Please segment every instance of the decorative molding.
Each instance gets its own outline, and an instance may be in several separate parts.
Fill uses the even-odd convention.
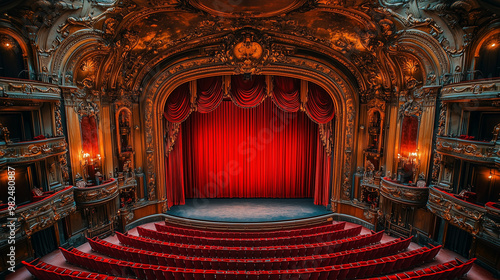
[[[408,205],[415,206],[424,206],[426,205],[429,192],[429,188],[425,187],[418,187],[403,185],[390,181],[385,178],[381,178],[381,183],[380,194],[386,198],[395,202]]]
[[[118,190],[118,184],[117,180],[113,178],[112,181],[101,185],[91,187],[79,188],[75,188],[75,200],[78,207],[84,206],[88,206],[103,203],[117,197],[119,193]]]
[[[447,117],[448,105],[447,103],[441,102],[440,107],[440,112],[438,122],[437,136],[444,136],[446,133],[446,121]]]
[[[3,151],[4,163],[22,163],[40,160],[51,156],[65,154],[67,151],[67,144],[65,140],[64,136],[55,137],[41,140],[29,141],[0,145],[0,150]]]
[[[69,185],[70,176],[69,175],[68,158],[68,154],[66,153],[62,155],[59,155],[59,159],[58,159],[61,170],[63,183],[65,185]]]
[[[341,196],[343,199],[350,200],[351,198],[352,176],[352,157],[354,137],[354,123],[357,113],[354,107],[354,100],[349,98],[346,102],[346,130],[344,146],[344,164],[342,184],[342,189]]]
[[[16,210],[16,231],[22,236],[29,236],[38,231],[46,228],[52,225],[62,218],[63,218],[76,211],[76,207],[73,196],[73,187],[68,187],[42,200],[18,207]],[[7,227],[7,217],[9,217],[9,209],[0,211],[0,219],[1,223],[0,230],[0,240],[6,240],[11,231]]]
[[[24,81],[5,79],[0,79],[0,93],[5,97],[24,99],[36,99],[52,101],[58,101],[60,98],[61,90],[59,87],[41,82],[35,81]]]
[[[55,103],[54,114],[54,118],[56,126],[56,131],[55,135],[58,136],[64,136],[61,113],[61,102],[59,101]]]
[[[498,93],[500,90],[500,81],[493,81],[489,80],[487,81],[476,81],[464,83],[460,83],[459,85],[454,84],[443,87],[441,91],[442,96],[440,97],[444,101],[455,101],[467,99],[477,99],[498,98]]]
[[[97,121],[99,121],[100,105],[100,99],[99,92],[88,89],[81,89],[73,87],[69,87],[64,91],[65,102],[66,106],[72,106],[77,114],[80,122],[83,117],[87,116],[91,116],[95,117]]]
[[[436,184],[437,184],[439,179],[439,175],[441,170],[442,159],[442,155],[435,150],[434,151],[433,163],[432,170],[431,181]]]
[[[447,137],[442,136],[438,136],[436,142],[436,148],[438,152],[467,160],[471,160],[483,162],[488,163],[486,162],[500,163],[500,147],[494,142],[487,142],[473,141]]]
[[[456,226],[474,235],[479,234],[481,219],[487,211],[482,207],[462,200],[455,197],[451,194],[443,191],[441,191],[434,187],[430,187],[429,199],[427,205],[427,209],[436,215]]]

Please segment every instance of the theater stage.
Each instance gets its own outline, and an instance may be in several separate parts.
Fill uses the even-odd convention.
[[[221,198],[207,199],[186,199],[186,204],[173,206],[166,214],[178,217],[208,221],[225,222],[271,222],[293,220],[309,218],[330,214],[332,212],[320,205],[314,205],[312,198],[288,199],[253,198],[249,199],[237,198],[225,199]]]

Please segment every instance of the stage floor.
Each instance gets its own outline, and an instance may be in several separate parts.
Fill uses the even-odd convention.
[[[238,198],[224,199],[220,198],[218,199],[186,199],[186,204],[174,206],[166,213],[170,215],[185,218],[208,221],[227,222],[270,222],[292,220],[315,217],[332,213],[326,207],[318,205],[314,205],[312,198],[290,199],[270,199],[262,198],[244,199]]]

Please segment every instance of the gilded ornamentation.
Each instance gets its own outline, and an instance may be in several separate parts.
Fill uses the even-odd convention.
[[[480,95],[485,92],[496,91],[500,88],[499,87],[496,83],[472,83],[472,84],[461,86],[452,86],[444,87],[441,92],[445,95],[445,94],[462,93],[470,93],[473,95]]]
[[[400,108],[399,109],[399,114],[401,117],[406,116],[416,116],[420,118],[422,111],[422,107],[421,103],[413,99],[410,99],[403,104],[402,104]]]
[[[499,148],[495,144],[495,142],[477,142],[471,143],[465,140],[449,138],[438,137],[436,143],[436,147],[439,152],[445,152],[452,153],[456,155],[475,158],[476,160],[487,161],[492,161],[498,156]]]
[[[77,102],[76,107],[75,105],[75,110],[78,115],[80,119],[85,116],[92,116],[96,117],[97,120],[100,112],[98,104],[84,100],[84,101]]]
[[[31,145],[29,146],[28,147],[28,153],[31,154],[37,154],[41,152],[42,148],[41,146],[37,145]]]
[[[35,232],[53,225],[56,221],[69,215],[77,209],[73,197],[73,188],[69,187],[61,191],[46,199],[42,202],[38,202],[17,208],[16,212],[18,219],[16,223],[16,232],[20,232],[21,235],[29,236]],[[5,218],[8,212],[3,210],[0,214],[0,219]],[[6,240],[5,232],[0,232],[0,238]],[[0,226],[5,227],[5,223]]]
[[[442,136],[446,135],[445,134],[446,124],[446,118],[447,114],[448,104],[446,103],[441,102],[440,109],[441,109],[440,111],[438,123],[437,135]]]
[[[118,186],[117,181],[112,182],[114,183],[94,187],[90,188],[85,188],[81,189],[79,188],[75,189],[75,198],[77,205],[82,204],[87,204],[96,202],[118,196]]]
[[[168,156],[173,149],[174,146],[179,132],[180,127],[180,123],[171,123],[166,120],[164,120],[164,128],[165,136],[164,134],[165,150],[165,154],[168,158]]]
[[[213,57],[215,62],[222,62],[236,68],[234,70],[235,74],[248,73],[255,74],[259,73],[262,66],[268,63],[268,61],[270,54],[269,46],[267,42],[268,38],[267,35],[263,35],[259,34],[254,31],[243,31],[234,35],[232,34],[225,37],[225,43],[221,45],[221,49],[215,52]]]
[[[59,101],[55,103],[54,113],[54,117],[56,126],[56,136],[60,136],[64,135],[63,130],[61,114],[61,104]]]
[[[67,162],[67,152],[66,154],[60,155],[58,156],[59,163],[61,170],[63,182],[64,185],[68,185],[69,183],[69,170]]]
[[[46,157],[52,155],[56,155],[59,153],[66,152],[67,145],[65,140],[61,137],[56,137],[52,138],[49,138],[35,144],[30,144],[29,142],[23,145],[18,145],[1,150],[7,162],[15,163],[26,162],[28,161]]]
[[[422,206],[426,204],[428,196],[429,190],[427,187],[415,187],[403,185],[396,183],[391,182],[386,180],[382,178],[381,183],[381,195],[387,198],[395,201],[400,203],[417,206]]]
[[[433,183],[437,183],[439,179],[439,174],[441,169],[442,155],[435,150],[434,149],[434,154],[432,170],[432,176],[431,174],[432,181]]]
[[[352,182],[351,178],[352,170],[352,153],[353,133],[353,129],[356,112],[352,99],[348,99],[346,102],[347,112],[347,121],[345,138],[344,167],[343,171],[342,188],[342,192],[341,196],[343,199],[350,200],[351,198],[351,192]]]
[[[480,224],[486,211],[483,207],[474,205],[454,197],[450,194],[446,193],[434,188],[430,188],[429,199],[427,203],[427,208],[433,213],[448,221],[452,224],[474,235],[478,234],[480,230]]]

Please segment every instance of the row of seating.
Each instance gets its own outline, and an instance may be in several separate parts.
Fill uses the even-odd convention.
[[[468,273],[476,259],[476,257],[465,262],[457,259],[449,262],[437,265],[414,271],[407,272],[403,272],[396,274],[379,277],[364,279],[365,280],[399,280],[403,279],[424,280],[441,280],[461,278],[464,274]]]
[[[334,241],[311,244],[282,246],[248,247],[236,247],[206,246],[190,245],[164,242],[125,234],[117,233],[116,234],[121,244],[132,247],[144,250],[158,252],[164,252],[177,255],[217,258],[269,258],[292,257],[327,254],[362,247],[379,242],[381,240],[383,232],[371,234],[362,235]]]
[[[442,246],[437,246],[432,248],[425,247],[391,256],[366,261],[330,266],[304,269],[274,270],[259,271],[259,273],[271,275],[269,279],[281,279],[281,275],[288,273],[293,274],[303,274],[306,270],[309,277],[313,273],[319,277],[323,275],[331,279],[353,279],[371,276],[377,274],[385,274],[394,271],[400,271],[431,260],[435,257]],[[167,279],[197,279],[197,274],[202,274],[204,279],[208,274],[223,275],[226,280],[230,274],[230,279],[236,279],[235,275],[246,275],[253,271],[229,271],[211,270],[193,269],[178,267],[172,267],[131,262],[121,261],[114,259],[108,259],[81,252],[75,249],[69,251],[61,249],[67,260],[72,263],[97,272],[108,273],[114,272],[116,276],[125,276],[136,277],[140,280],[155,280],[157,276],[154,271],[162,271],[163,276]],[[182,278],[177,277],[174,272],[182,276]],[[218,280],[222,276],[217,276]]]
[[[22,261],[23,265],[26,267],[29,272],[39,280],[136,280],[129,278],[125,278],[90,272],[74,270],[51,265],[41,261],[38,259],[36,259],[31,262]]]
[[[157,231],[179,234],[192,236],[205,237],[235,238],[263,238],[286,237],[300,236],[305,235],[314,234],[343,229],[346,223],[344,222],[330,222],[325,225],[321,225],[309,228],[294,229],[288,230],[288,229],[269,231],[250,232],[248,231],[225,231],[203,230],[176,225],[165,222],[165,224],[154,223]]]
[[[316,269],[304,269],[293,271],[285,271],[279,275],[272,272],[262,273],[263,272],[227,273],[221,271],[217,272],[212,270],[193,270],[193,273],[186,273],[174,270],[148,270],[144,271],[145,279],[166,280],[200,280],[204,279],[211,280],[219,279],[234,280],[259,280],[264,279],[268,280],[283,279],[304,279],[315,280],[340,279],[331,277],[324,271],[319,271]],[[470,270],[475,259],[464,262],[457,260],[415,271],[398,273],[398,274],[366,279],[364,280],[400,280],[404,279],[425,280],[442,280],[459,278]],[[37,259],[29,263],[24,261],[22,262],[31,274],[40,280],[81,280],[85,279],[112,280],[134,280],[130,278],[117,277],[101,274],[82,271],[77,271],[50,265]],[[142,269],[142,265],[135,265],[134,270]]]
[[[258,238],[230,238],[208,237],[202,237],[156,231],[137,226],[138,234],[143,237],[174,243],[197,245],[220,246],[230,247],[283,246],[298,244],[306,244],[331,241],[354,236],[360,234],[362,227],[354,227],[354,228],[324,232],[300,236],[286,237]]]
[[[199,269],[234,270],[284,270],[289,269],[328,266],[372,259],[398,253],[408,247],[410,242],[411,238],[405,239],[397,239],[386,243],[324,255],[318,255],[290,258],[262,259],[232,259],[210,258],[187,257],[147,251],[112,244],[106,241],[98,240],[89,240],[89,243],[94,251],[113,258],[129,261],[148,264],[156,264],[166,266]]]

